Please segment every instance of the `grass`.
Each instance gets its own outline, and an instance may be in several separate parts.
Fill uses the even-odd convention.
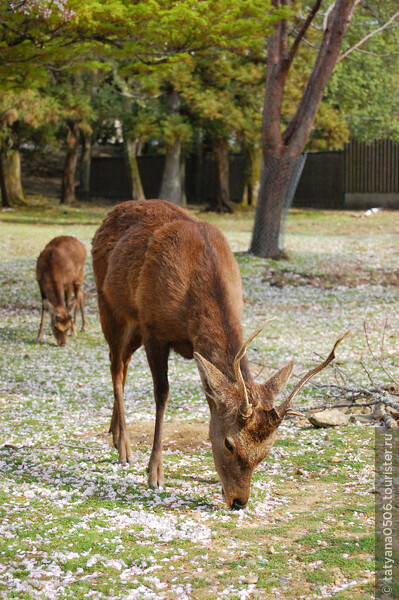
[[[164,454],[166,489],[159,493],[146,488],[146,469],[151,449],[145,427],[154,417],[152,382],[142,349],[132,359],[126,390],[126,412],[134,437],[135,468],[120,468],[106,433],[112,411],[112,390],[107,349],[99,324],[91,262],[87,261],[85,288],[90,328],[63,348],[56,347],[47,322],[45,343],[36,342],[39,319],[39,292],[35,277],[36,257],[47,242],[58,234],[75,234],[90,250],[90,241],[108,207],[87,205],[66,209],[45,202],[24,210],[0,213],[0,441],[0,597],[24,599],[191,599],[206,600],[260,598],[294,600],[332,597],[336,600],[373,598],[374,592],[374,435],[372,427],[350,425],[325,432],[289,420],[280,427],[280,436],[267,460],[255,471],[250,501],[245,511],[231,512],[224,508],[205,431],[208,413],[195,365],[174,355],[170,359],[171,394],[166,419],[170,428]],[[385,210],[369,218],[359,213],[294,211],[288,217],[286,240],[289,262],[264,261],[246,254],[253,221],[251,210],[224,217],[206,213],[200,215],[222,228],[238,258],[243,278],[245,299],[244,329],[248,334],[268,316],[279,316],[247,350],[253,369],[265,377],[291,357],[296,361],[293,381],[329,351],[338,334],[350,328],[352,332],[338,351],[338,364],[360,382],[368,383],[361,361],[381,384],[390,378],[370,357],[363,329],[366,321],[370,342],[386,370],[397,374],[398,336],[397,260],[397,217]],[[318,404],[323,397],[321,390],[308,385],[301,393],[297,404]],[[330,367],[317,381],[334,382],[335,374]],[[199,435],[198,444],[189,439],[191,431]],[[186,438],[178,437],[186,426]]]

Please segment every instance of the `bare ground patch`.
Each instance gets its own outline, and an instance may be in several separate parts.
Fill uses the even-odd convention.
[[[390,287],[399,287],[399,272],[395,269],[389,270],[381,269],[371,269],[358,265],[351,264],[349,269],[347,264],[341,264],[337,264],[323,265],[321,272],[311,273],[300,272],[294,269],[286,269],[282,270],[269,266],[265,267],[264,274],[262,278],[262,282],[267,283],[278,288],[282,288],[287,285],[294,286],[306,286],[327,289],[331,289],[340,286],[348,288],[355,288],[363,285]]]
[[[210,443],[208,433],[209,424],[203,421],[190,423],[176,422],[164,422],[163,446],[165,451],[170,451],[177,450],[189,454],[194,454],[201,448],[210,448]],[[151,448],[153,443],[155,422],[150,421],[138,422],[128,425],[129,436],[133,448],[138,448],[142,449]],[[112,445],[112,436],[106,431],[89,431],[82,435],[75,436],[80,438],[95,436],[105,437],[111,447]]]
[[[189,454],[193,454],[197,452],[199,448],[210,447],[210,443],[208,433],[208,424],[204,422],[185,423],[167,422],[164,425],[163,447],[165,451],[170,450],[178,450]],[[154,432],[154,422],[138,422],[128,426],[129,434],[133,446],[145,446],[152,447]]]

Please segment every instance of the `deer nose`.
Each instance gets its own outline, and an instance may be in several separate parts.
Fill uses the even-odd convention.
[[[231,507],[231,508],[235,510],[239,510],[245,508],[246,504],[246,502],[244,503],[240,503],[242,502],[238,499],[234,499],[232,504]]]

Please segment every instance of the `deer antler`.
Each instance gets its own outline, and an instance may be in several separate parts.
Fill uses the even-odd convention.
[[[289,414],[293,414],[295,411],[292,410],[292,402],[295,397],[298,393],[309,380],[316,374],[321,371],[325,369],[328,365],[335,357],[335,351],[337,347],[341,342],[351,331],[347,331],[344,335],[337,340],[334,345],[332,350],[329,355],[322,363],[311,370],[301,379],[291,392],[284,402],[277,408],[275,410],[280,419],[283,419],[285,415]]]
[[[267,320],[259,329],[254,332],[242,346],[236,356],[234,362],[234,370],[240,393],[241,403],[238,413],[242,418],[247,419],[252,415],[253,407],[248,398],[248,394],[241,370],[240,362],[246,353],[248,346],[257,335],[262,331],[265,326],[277,317],[272,318]]]

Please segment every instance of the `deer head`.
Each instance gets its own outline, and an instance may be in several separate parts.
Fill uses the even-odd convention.
[[[298,414],[292,408],[293,399],[310,378],[322,370],[334,359],[336,347],[347,334],[338,339],[327,359],[306,374],[297,384],[283,403],[274,407],[275,398],[285,389],[293,367],[292,361],[281,368],[264,383],[256,384],[251,380],[245,382],[239,365],[251,341],[263,330],[264,324],[243,345],[237,354],[234,363],[235,382],[231,381],[216,367],[197,353],[194,354],[200,373],[203,385],[211,410],[209,435],[212,446],[215,467],[222,485],[223,495],[228,506],[237,509],[243,508],[248,501],[252,474],[255,468],[268,454],[274,443],[278,427],[288,414]]]
[[[73,312],[76,306],[76,298],[65,307],[63,306],[56,307],[47,300],[45,301],[50,312],[51,318],[51,325],[52,331],[56,339],[58,346],[62,346],[66,345],[68,331],[73,327]]]

